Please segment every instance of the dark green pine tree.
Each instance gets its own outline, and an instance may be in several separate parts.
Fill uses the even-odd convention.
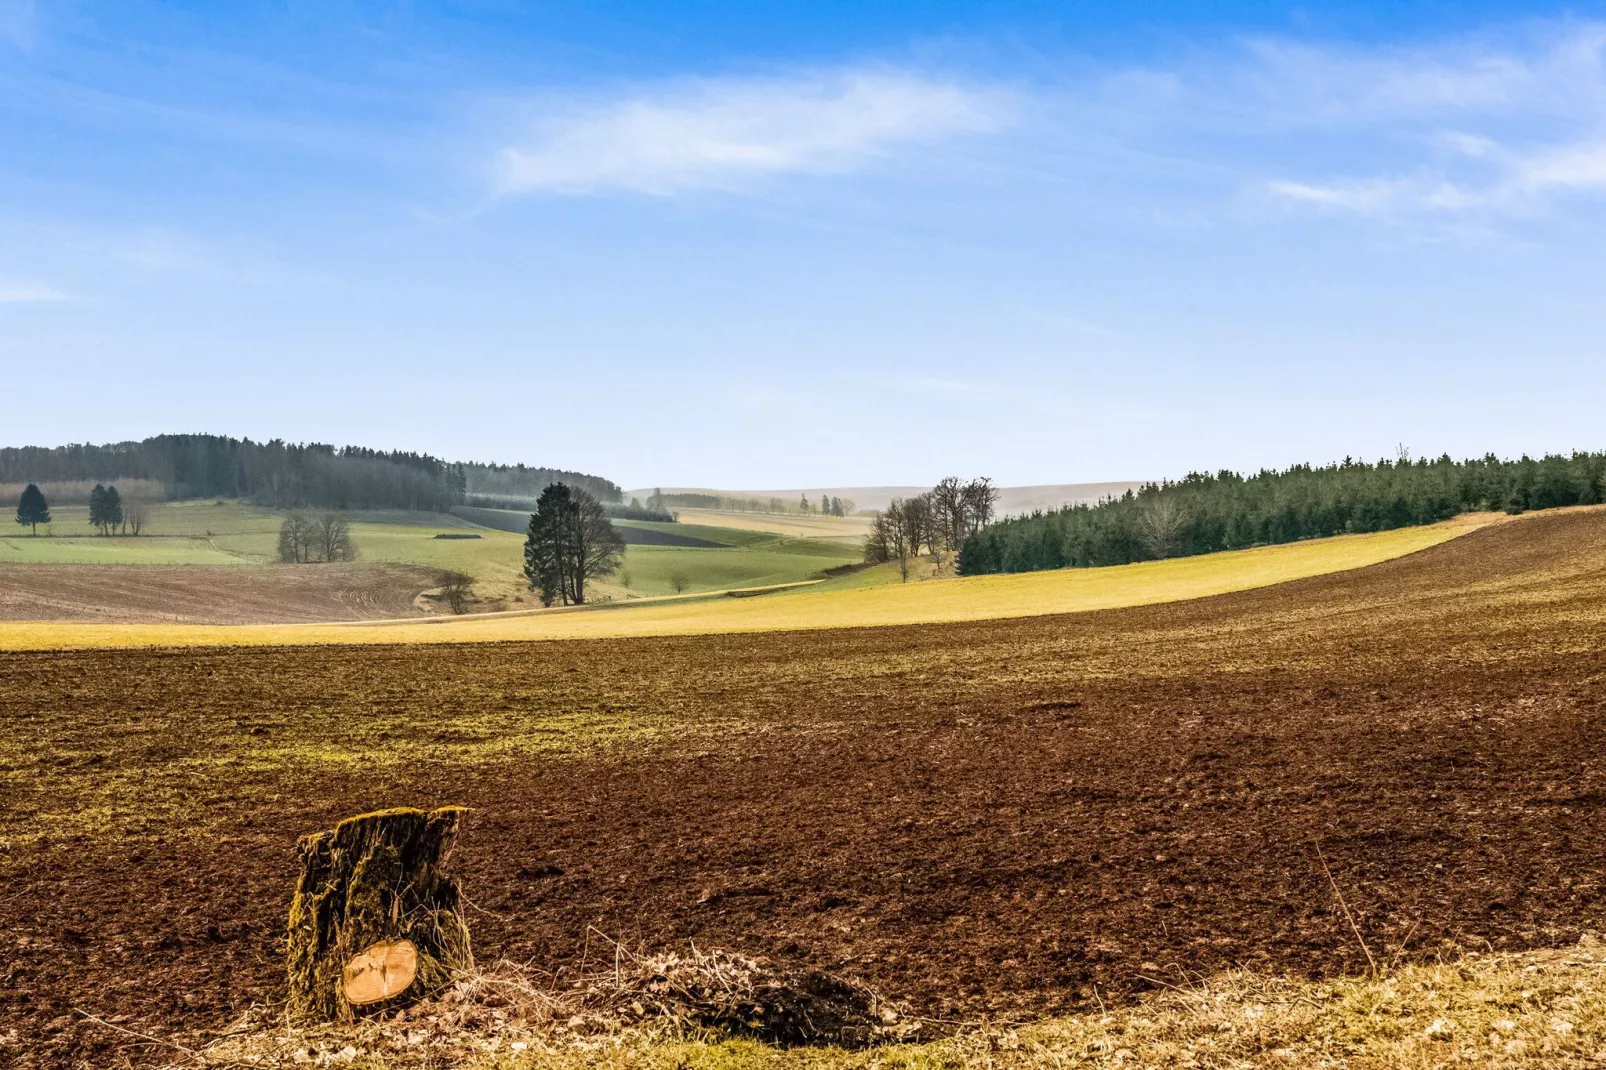
[[[119,493],[114,485],[106,488],[103,505],[103,520],[108,534],[112,534],[124,521],[124,511]]]
[[[37,526],[42,523],[49,525],[52,519],[46,498],[38,486],[33,483],[28,483],[21,496],[16,516],[16,522],[20,525],[31,526],[33,535],[37,536]]]
[[[565,484],[555,483],[544,488],[530,519],[524,551],[524,570],[530,590],[537,592],[543,605],[568,604],[571,514],[575,511],[571,491]]]
[[[106,488],[102,485],[97,483],[91,492],[89,500],[89,522],[92,527],[100,528],[103,534],[105,529],[104,515],[105,511]]]

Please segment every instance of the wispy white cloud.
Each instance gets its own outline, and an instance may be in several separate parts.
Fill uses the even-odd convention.
[[[1528,214],[1543,211],[1554,196],[1567,192],[1606,192],[1606,25],[1576,22],[1525,37],[1513,34],[1500,45],[1464,43],[1383,56],[1326,52],[1308,47],[1261,45],[1252,50],[1267,88],[1280,86],[1280,100],[1266,108],[1283,122],[1336,132],[1361,147],[1349,151],[1358,161],[1375,160],[1368,174],[1361,163],[1347,174],[1300,178],[1287,175],[1264,181],[1263,188],[1277,200],[1318,208],[1378,216],[1430,213],[1490,212]]]
[[[498,187],[505,193],[593,194],[612,190],[659,195],[729,186],[759,176],[792,173],[828,174],[854,170],[900,146],[997,129],[1008,121],[1011,101],[1002,92],[891,70],[854,70],[778,79],[708,79],[678,84],[600,104],[549,106],[530,137],[501,151],[496,167]]]
[[[1491,152],[1495,169],[1491,176],[1457,182],[1440,173],[1405,177],[1341,180],[1326,185],[1277,180],[1267,183],[1266,189],[1277,197],[1319,207],[1375,215],[1417,212],[1451,212],[1488,211],[1528,214],[1542,209],[1548,196],[1566,191],[1606,193],[1606,140],[1539,149],[1527,153]]]
[[[21,304],[54,302],[68,300],[70,296],[64,292],[49,286],[25,283],[8,283],[0,280],[0,304]]]

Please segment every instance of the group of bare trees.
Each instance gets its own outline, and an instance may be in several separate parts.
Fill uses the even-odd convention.
[[[338,512],[311,513],[296,511],[287,515],[281,525],[278,554],[281,562],[290,563],[333,562],[355,560],[356,547],[352,539],[349,522]]]
[[[894,500],[876,516],[865,542],[864,553],[866,563],[898,562],[904,580],[908,578],[911,560],[927,554],[941,563],[945,554],[956,552],[966,539],[988,525],[993,520],[999,493],[987,477],[963,481],[956,477],[946,477],[930,491],[911,498]]]

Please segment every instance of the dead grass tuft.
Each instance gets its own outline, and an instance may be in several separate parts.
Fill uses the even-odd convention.
[[[1014,1027],[971,1025],[943,1039],[846,1050],[840,1047],[784,1049],[750,1039],[752,1007],[769,1003],[775,985],[789,983],[759,962],[717,951],[623,962],[615,972],[556,993],[520,968],[505,965],[460,982],[440,998],[401,1014],[348,1027],[287,1031],[260,1013],[180,1065],[276,1067],[347,1066],[357,1070],[393,1070],[448,1066],[488,1070],[641,1066],[706,1070],[770,1067],[846,1070],[850,1068],[1119,1067],[1129,1070],[1284,1067],[1405,1068],[1457,1065],[1508,1068],[1606,1067],[1606,943],[1587,935],[1577,948],[1477,957],[1386,970],[1363,978],[1308,982],[1238,971],[1167,989],[1135,1007]],[[908,1025],[878,1024],[875,1039],[893,1039]]]

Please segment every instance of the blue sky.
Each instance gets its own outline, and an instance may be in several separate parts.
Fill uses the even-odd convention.
[[[1602,449],[1606,392],[1606,9],[1508,4],[706,3],[169,3],[0,0],[0,444],[115,440],[180,429],[356,444],[587,469],[628,484],[760,487],[925,483],[952,472],[1013,484],[1135,478],[1363,456]]]

